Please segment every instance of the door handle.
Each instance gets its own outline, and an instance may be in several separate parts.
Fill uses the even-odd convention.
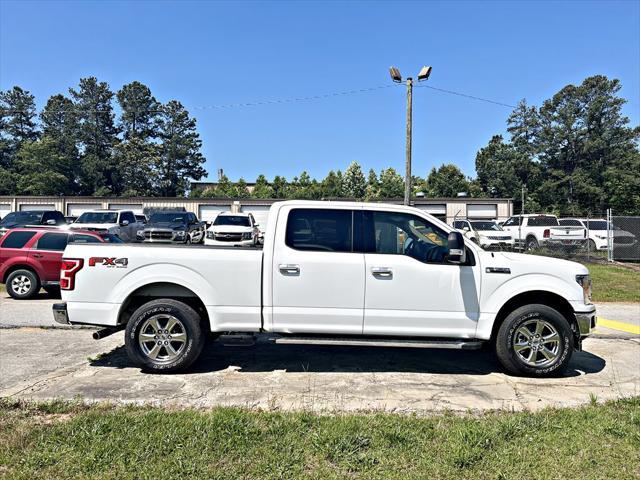
[[[33,254],[33,257],[36,258],[41,258],[44,256],[41,254]]]
[[[300,275],[300,269],[299,265],[293,264],[280,264],[279,267],[280,272],[284,275],[292,276],[296,276]]]
[[[391,268],[385,267],[372,267],[371,270],[373,276],[380,279],[392,279],[393,277],[393,272]]]

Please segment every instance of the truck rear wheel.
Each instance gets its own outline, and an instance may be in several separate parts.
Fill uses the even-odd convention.
[[[199,356],[203,348],[206,338],[202,330],[198,313],[191,307],[179,301],[168,299],[158,299],[147,303],[138,308],[133,314],[126,328],[125,343],[128,356],[134,363],[146,371],[162,373],[171,373],[187,369]]]
[[[520,307],[509,314],[500,327],[496,340],[496,353],[500,362],[509,373],[534,377],[545,377],[559,375],[565,371],[573,353],[574,347],[574,339],[572,330],[567,320],[556,310],[548,306],[540,304],[532,304]]]

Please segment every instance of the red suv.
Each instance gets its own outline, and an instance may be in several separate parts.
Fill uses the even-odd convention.
[[[0,283],[4,283],[10,296],[16,299],[27,299],[37,294],[42,286],[50,294],[55,294],[59,289],[59,282],[61,262],[63,252],[68,243],[123,243],[116,235],[79,230],[69,231],[62,231],[58,229],[36,228],[15,228],[6,233],[0,240]]]

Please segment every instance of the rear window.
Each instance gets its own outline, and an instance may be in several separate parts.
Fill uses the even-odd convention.
[[[100,239],[96,237],[89,235],[80,234],[76,234],[71,238],[69,240],[70,242],[75,243],[101,243]]]
[[[579,220],[573,219],[561,219],[560,218],[559,223],[561,226],[582,226],[581,222]]]
[[[64,233],[46,233],[38,240],[36,250],[43,250],[62,251],[66,248],[68,241],[68,234]]]
[[[18,249],[23,248],[26,243],[35,235],[35,232],[22,231],[14,232],[6,233],[4,240],[1,244],[2,248],[14,248]]]
[[[334,252],[352,252],[352,212],[348,210],[304,209],[292,209],[288,217],[285,244],[291,248],[299,250],[304,250]]]
[[[558,221],[556,217],[550,216],[537,216],[535,217],[529,217],[527,225],[531,227],[544,227],[559,226]]]

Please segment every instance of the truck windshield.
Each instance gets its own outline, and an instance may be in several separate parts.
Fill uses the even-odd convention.
[[[249,217],[245,216],[221,215],[219,215],[213,223],[213,225],[228,226],[236,226],[249,227],[250,225]]]
[[[118,216],[117,212],[85,212],[73,223],[95,223],[99,224],[108,223],[117,223]]]
[[[472,221],[471,224],[475,230],[482,231],[502,231],[502,228],[494,222],[492,221]]]
[[[0,221],[0,226],[15,224],[22,224],[26,225],[33,224],[40,224],[43,216],[44,212],[38,211],[25,211],[23,212],[12,212],[10,213]]]
[[[150,216],[149,223],[187,223],[188,214],[184,213],[156,213]]]

